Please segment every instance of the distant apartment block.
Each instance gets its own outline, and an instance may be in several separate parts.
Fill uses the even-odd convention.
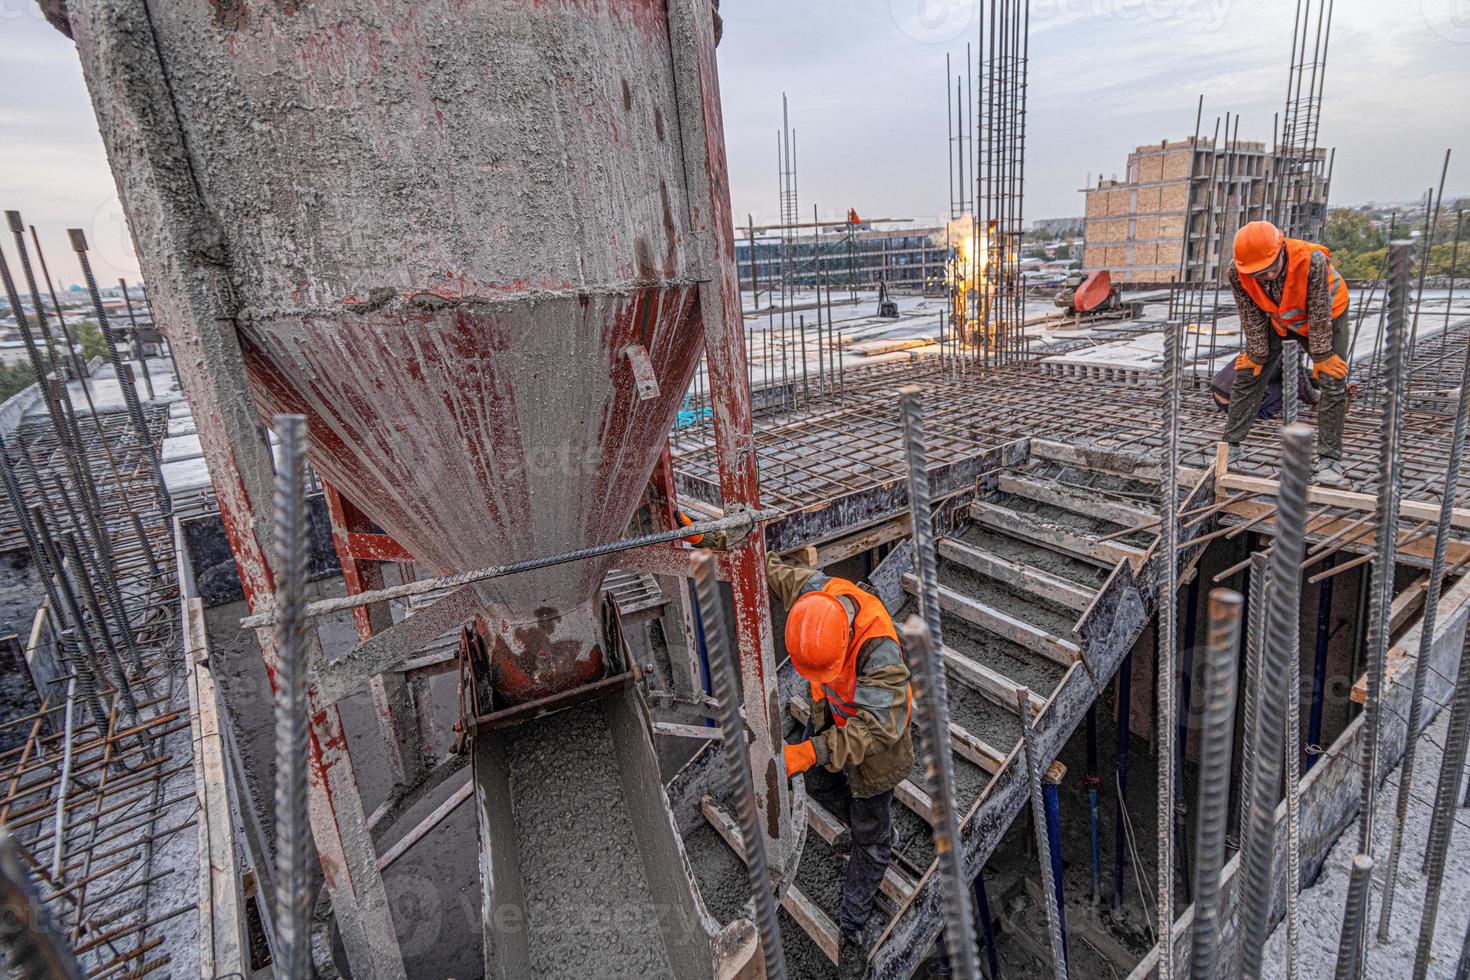
[[[1221,241],[1229,241],[1240,224],[1268,216],[1275,196],[1274,155],[1263,142],[1237,141],[1218,147],[1192,138],[1139,147],[1128,156],[1125,180],[1099,180],[1097,185],[1083,189],[1086,198],[1083,265],[1086,272],[1108,269],[1118,282],[1163,283],[1179,278],[1203,282],[1218,277]],[[1289,211],[1304,217],[1319,217],[1325,208],[1325,182],[1319,177],[1309,177],[1287,197]],[[1315,173],[1321,169],[1303,166],[1304,158],[1296,155],[1282,173]],[[1315,148],[1305,159],[1320,161],[1325,151]]]

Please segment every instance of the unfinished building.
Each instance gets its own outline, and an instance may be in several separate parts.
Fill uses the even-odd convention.
[[[29,976],[831,977],[839,962],[848,816],[816,802],[782,756],[822,708],[787,656],[784,613],[769,598],[765,556],[778,554],[868,586],[896,623],[913,679],[918,757],[893,791],[894,854],[861,937],[861,974],[887,980],[934,967],[970,976],[1313,976],[1416,959],[1447,976],[1466,932],[1439,897],[1470,889],[1444,870],[1470,731],[1470,672],[1458,671],[1470,612],[1470,490],[1460,478],[1470,396],[1470,303],[1453,289],[1413,288],[1401,242],[1384,285],[1354,289],[1356,398],[1343,444],[1351,490],[1306,486],[1306,429],[1264,421],[1234,459],[1216,447],[1222,420],[1162,294],[1123,319],[1079,320],[1029,308],[1005,272],[945,271],[981,328],[953,331],[954,297],[901,296],[895,315],[794,282],[743,304],[727,190],[711,5],[422,2],[401,10],[359,0],[237,8],[69,0],[51,12],[75,40],[171,357],[142,364],[166,381],[142,398],[115,344],[105,365],[73,365],[66,321],[39,295],[20,218],[0,269],[41,383],[0,409],[17,612],[30,624],[7,675],[0,903],[22,926],[0,939]],[[1009,2],[990,11],[1005,40],[979,73],[1009,89],[985,116],[1024,111],[1026,22]],[[1383,782],[1429,724],[1445,751],[1436,803]],[[1129,377],[1069,376],[1044,366],[1081,349],[1127,350]],[[1019,226],[1019,181],[992,181],[971,208]],[[1016,122],[994,147],[1020,152]]]
[[[1216,282],[1223,273],[1217,243],[1230,240],[1239,225],[1272,213],[1273,188],[1283,174],[1293,172],[1283,162],[1282,148],[1271,149],[1261,142],[1228,140],[1221,147],[1218,136],[1208,143],[1197,136],[1137,148],[1128,155],[1124,179],[1099,179],[1096,185],[1082,189],[1086,199],[1083,266],[1086,272],[1107,270],[1119,281],[1137,283],[1166,283],[1181,279],[1186,268],[1194,270],[1197,281]],[[1304,213],[1316,214],[1318,221],[1325,212],[1326,180],[1314,174],[1305,193]],[[1300,166],[1300,156],[1325,164],[1327,151],[1318,148],[1291,158],[1291,167]]]

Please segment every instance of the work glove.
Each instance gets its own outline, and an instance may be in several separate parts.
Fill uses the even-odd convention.
[[[816,763],[816,752],[814,744],[810,739],[793,745],[789,744],[783,746],[783,754],[789,778],[805,771]]]
[[[1254,375],[1259,376],[1264,366],[1252,360],[1248,353],[1243,352],[1237,356],[1234,367],[1237,372],[1248,371]]]
[[[1349,368],[1347,362],[1335,353],[1321,359],[1313,359],[1312,372],[1314,378],[1320,381],[1320,377],[1324,374],[1339,381],[1347,379]]]

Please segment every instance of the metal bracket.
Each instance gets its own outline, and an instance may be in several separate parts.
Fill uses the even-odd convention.
[[[658,397],[660,393],[657,377],[648,352],[642,344],[633,344],[626,347],[623,352],[631,368],[639,401],[645,401]]]

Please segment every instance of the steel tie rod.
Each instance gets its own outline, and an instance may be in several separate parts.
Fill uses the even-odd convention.
[[[471,584],[579,560],[583,560],[656,544],[671,542],[712,532],[725,531],[746,532],[755,525],[781,518],[785,512],[778,509],[747,510],[741,509],[722,517],[644,536],[616,541],[563,553],[482,568],[449,576],[419,580],[401,585],[308,603],[304,612],[308,619],[379,602]],[[241,628],[257,628],[274,625],[279,614],[273,606],[241,619]]]

